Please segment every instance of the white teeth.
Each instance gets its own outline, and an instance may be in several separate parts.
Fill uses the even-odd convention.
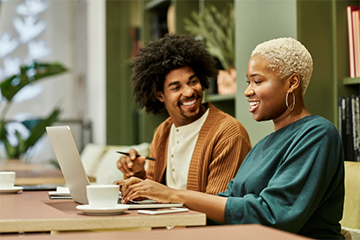
[[[260,104],[257,102],[250,102],[250,106],[253,107],[255,107],[256,106]]]
[[[181,103],[184,105],[187,106],[194,104],[196,101],[195,99],[194,101]]]

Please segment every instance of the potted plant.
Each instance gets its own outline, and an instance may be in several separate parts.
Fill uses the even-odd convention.
[[[208,7],[204,8],[203,14],[193,11],[191,15],[194,21],[184,18],[185,30],[192,35],[204,40],[207,49],[220,63],[223,69],[219,70],[219,73],[217,81],[218,94],[234,94],[236,91],[236,72],[234,66],[235,57],[234,40],[234,17],[233,4],[229,3],[220,11],[215,7],[211,5]]]
[[[40,80],[67,71],[60,63],[39,63],[35,62],[32,66],[21,66],[20,70],[20,74],[9,77],[0,84],[0,89],[2,97],[2,101],[5,101],[4,106],[0,114],[0,141],[4,144],[8,159],[20,159],[30,147],[31,147],[42,137],[45,132],[45,127],[53,124],[57,120],[60,113],[60,108],[56,107],[45,119],[31,119],[20,122],[30,131],[30,135],[24,140],[20,133],[16,132],[18,143],[15,147],[8,141],[8,134],[6,126],[10,122],[6,122],[6,115],[12,103],[12,100],[16,94],[20,92],[24,87]]]

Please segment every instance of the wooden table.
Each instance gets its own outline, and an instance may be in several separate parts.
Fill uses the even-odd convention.
[[[193,239],[200,240],[219,239],[256,240],[260,239],[273,240],[285,239],[288,240],[303,240],[310,239],[301,236],[260,225],[253,224],[251,225],[231,225],[217,226],[195,227],[188,227],[185,229],[169,230],[165,229],[146,231],[117,231],[95,232],[81,232],[63,233],[54,235],[26,234],[19,237],[31,240],[32,239],[40,240],[45,239],[59,239],[63,240],[70,239],[84,239],[88,240],[109,239],[117,239],[122,240],[126,239],[141,240],[145,239],[148,240],[162,240],[167,239],[176,240]],[[13,239],[15,236],[7,236],[5,235],[0,238],[9,239]]]
[[[106,216],[96,216],[86,215],[75,208],[78,204],[71,200],[49,200],[47,191],[26,191],[16,194],[0,194],[0,233],[35,232],[66,231],[116,229],[129,228],[144,228],[174,226],[200,226],[206,224],[206,215],[202,213],[191,211],[182,213],[166,214],[153,216],[149,215],[138,214],[136,210],[129,210],[120,215]]]
[[[64,178],[60,169],[54,168],[45,168],[45,166],[40,164],[31,164],[23,161],[17,160],[0,160],[0,171],[15,171],[16,173],[15,185],[31,185],[52,184],[56,184],[61,185],[65,184]]]

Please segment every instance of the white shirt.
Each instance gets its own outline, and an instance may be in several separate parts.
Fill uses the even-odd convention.
[[[193,154],[200,130],[207,117],[209,113],[209,108],[203,115],[203,116],[194,122],[187,125],[176,128],[174,124],[172,124],[170,131],[168,147],[167,156],[166,181],[167,186],[172,188],[181,189],[186,189],[187,185],[188,173],[191,160]]]

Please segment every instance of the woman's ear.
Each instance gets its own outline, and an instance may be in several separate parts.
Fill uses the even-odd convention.
[[[300,88],[301,84],[300,75],[296,73],[294,73],[289,77],[288,82],[289,80],[289,90],[291,90],[291,92],[295,92],[295,90]]]
[[[163,92],[159,91],[158,93],[157,91],[157,98],[160,102],[164,102],[165,100],[164,101],[164,96]]]

